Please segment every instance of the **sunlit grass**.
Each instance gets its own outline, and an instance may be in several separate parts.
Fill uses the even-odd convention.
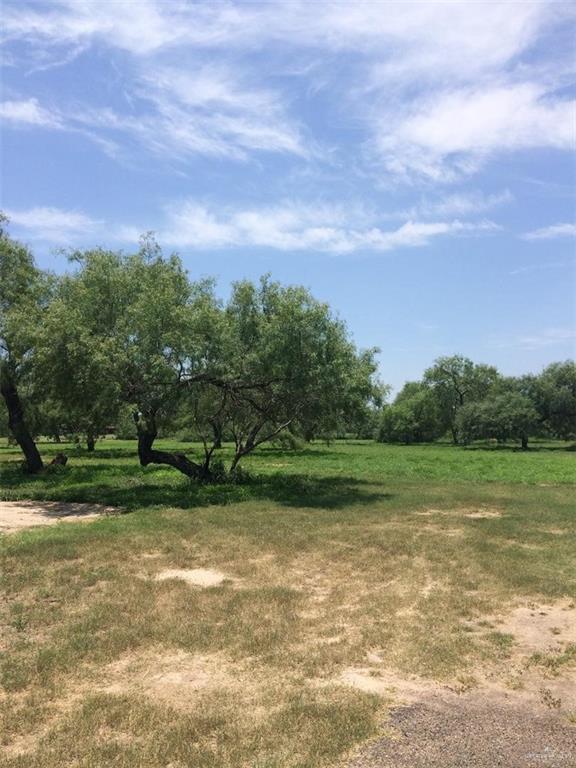
[[[363,443],[315,445],[298,452],[261,451],[246,464],[254,479],[240,486],[195,486],[170,469],[138,467],[132,443],[109,440],[99,444],[94,455],[73,451],[67,468],[32,479],[19,472],[14,451],[3,448],[3,498],[42,498],[100,502],[121,506],[131,513],[96,521],[34,530],[0,538],[1,713],[0,732],[9,768],[105,767],[310,768],[334,765],[347,750],[376,731],[389,702],[337,684],[343,669],[365,663],[367,653],[376,649],[388,669],[438,680],[471,679],[478,663],[505,663],[510,639],[489,624],[481,631],[469,632],[465,621],[492,615],[518,599],[553,599],[576,594],[576,531],[573,499],[575,455],[569,451],[544,449],[532,452],[464,450],[446,446],[396,447]],[[156,697],[147,686],[155,667],[174,654],[215,671],[215,680],[185,703]],[[154,581],[163,568],[219,568],[231,581],[203,591],[179,581]],[[47,456],[62,446],[42,445]]]

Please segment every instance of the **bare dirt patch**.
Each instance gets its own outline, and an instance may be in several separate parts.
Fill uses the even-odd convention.
[[[463,508],[443,509],[431,508],[415,513],[420,516],[446,516],[463,517],[471,519],[489,519],[502,517],[502,512],[496,508],[484,506],[470,508],[468,507]]]
[[[190,585],[202,587],[211,587],[220,585],[226,581],[231,581],[230,577],[223,573],[213,569],[198,568],[194,569],[166,569],[155,575],[155,581],[162,581],[175,579],[184,581]]]
[[[415,677],[402,676],[386,669],[376,669],[372,667],[358,667],[345,669],[335,682],[366,692],[382,696],[403,704],[419,701],[424,695],[439,691],[440,686],[434,682]],[[368,655],[369,660],[378,663],[379,655],[373,652]]]
[[[557,651],[569,644],[576,643],[576,604],[570,599],[566,599],[550,604],[530,603],[518,606],[506,614],[490,618],[489,622],[495,626],[499,632],[511,635],[514,639],[514,650],[516,654],[528,655],[536,653]]]
[[[464,529],[460,528],[449,528],[436,523],[427,523],[423,525],[421,530],[428,532],[437,534],[445,536],[452,538],[456,538],[463,537],[465,533]]]
[[[120,514],[122,510],[113,507],[90,503],[43,501],[0,501],[0,533],[9,533],[34,527],[41,526],[53,525],[61,521],[70,522],[87,521],[99,518],[104,515]]]
[[[499,510],[486,508],[478,508],[480,509],[467,510],[462,512],[463,516],[472,519],[487,519],[498,518],[502,517],[502,513]]]
[[[231,673],[230,664],[221,654],[191,654],[181,650],[171,652],[152,652],[126,656],[104,669],[99,687],[102,692],[115,694],[136,693],[164,703],[179,709],[188,709],[196,703],[201,693],[221,687],[231,687],[234,683],[234,678]]]
[[[417,516],[423,516],[427,517],[430,516],[448,514],[448,511],[434,508],[430,508],[416,512]]]

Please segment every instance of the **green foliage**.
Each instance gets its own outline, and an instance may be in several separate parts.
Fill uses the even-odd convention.
[[[480,400],[490,395],[498,381],[498,373],[495,367],[481,364],[476,364],[471,360],[460,355],[438,358],[430,368],[425,371],[424,381],[434,392],[441,412],[445,430],[450,429],[455,443],[457,439],[456,418],[459,409],[467,402]]]
[[[30,252],[0,229],[0,363],[4,376],[17,383],[30,431],[60,440],[66,434],[84,435],[91,441],[115,425],[118,437],[138,438],[141,463],[168,463],[191,476],[208,477],[214,454],[226,438],[236,444],[231,469],[257,446],[286,434],[286,440],[324,438],[328,443],[340,435],[374,437],[387,442],[419,443],[433,441],[450,431],[455,442],[489,438],[526,440],[530,436],[544,433],[568,439],[576,437],[576,365],[572,362],[552,364],[541,375],[503,379],[494,367],[478,364],[460,355],[438,358],[419,382],[408,382],[392,404],[382,407],[387,391],[376,377],[375,349],[359,351],[352,342],[346,327],[329,308],[300,286],[283,286],[264,276],[258,285],[245,280],[234,284],[228,302],[218,300],[212,280],[191,281],[177,255],[165,255],[151,236],[144,237],[136,254],[96,249],[70,253],[75,270],[56,278],[37,270]],[[158,435],[178,435],[183,439],[201,441],[204,457],[201,464],[155,452],[151,446]]]
[[[283,451],[292,451],[301,450],[304,446],[304,441],[299,437],[288,430],[286,430],[278,434],[271,442],[272,446]]]
[[[406,444],[433,441],[442,435],[445,430],[440,407],[434,393],[430,388],[419,382],[408,382],[397,396],[393,404],[383,408],[378,436],[380,442],[401,442]]]
[[[369,405],[380,396],[375,376],[374,349],[359,353],[349,339],[346,327],[332,315],[328,306],[316,300],[304,288],[292,286],[285,287],[264,278],[258,287],[248,282],[237,283],[224,312],[227,320],[229,363],[225,366],[239,385],[232,386],[225,410],[227,426],[236,442],[237,459],[290,426],[304,434],[334,432],[348,419],[362,419]]]
[[[335,433],[344,424],[365,422],[381,395],[375,377],[374,350],[359,353],[350,340],[344,324],[332,315],[328,306],[314,299],[303,287],[278,285],[265,277],[258,286],[246,281],[235,284],[226,306],[216,298],[212,280],[190,281],[177,255],[164,256],[152,238],[144,238],[136,255],[97,249],[70,254],[77,270],[60,277],[31,339],[34,353],[33,382],[42,393],[46,414],[50,413],[50,432],[56,434],[64,429],[96,438],[111,424],[119,423],[121,435],[132,436],[126,405],[139,414],[140,432],[147,435],[147,454],[140,459],[145,463],[172,459],[150,449],[159,431],[169,429],[204,442],[204,475],[224,434],[233,438],[237,447],[231,468],[256,447],[289,427]],[[24,268],[32,266],[27,251],[16,251]],[[182,471],[196,471],[191,463],[181,462]]]
[[[520,440],[525,448],[530,437],[538,433],[539,425],[539,416],[531,400],[527,397],[518,393],[508,392],[486,400],[467,403],[459,410],[456,421],[458,433],[462,442],[468,443],[476,439],[495,439],[499,442],[505,442],[509,440]]]
[[[124,404],[119,409],[117,415],[115,433],[117,439],[124,440],[137,440],[137,432],[134,417],[135,406],[130,404]]]
[[[550,364],[538,378],[537,396],[536,405],[539,409],[542,419],[552,434],[561,439],[576,439],[576,364],[573,360]]]
[[[32,255],[28,248],[9,237],[3,226],[6,219],[0,215],[0,365],[9,371],[12,377],[22,378],[28,370],[35,332],[42,318],[42,310],[50,296],[51,279],[49,275],[42,273],[36,266]]]

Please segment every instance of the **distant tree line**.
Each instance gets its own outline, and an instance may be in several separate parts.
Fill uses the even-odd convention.
[[[392,403],[383,407],[378,430],[378,439],[383,442],[416,443],[434,441],[449,434],[454,444],[468,444],[475,440],[493,440],[499,443],[516,440],[526,450],[532,437],[552,437],[570,441],[576,438],[576,365],[574,361],[557,362],[550,365],[537,375],[529,374],[517,377],[503,377],[494,366],[477,364],[462,355],[438,358],[425,372],[422,380],[405,384]]]
[[[140,464],[168,464],[191,478],[207,480],[237,472],[239,462],[259,445],[283,435],[313,437],[349,429],[358,432],[382,403],[383,388],[376,377],[375,350],[358,351],[343,323],[321,302],[300,286],[283,286],[265,277],[257,285],[245,280],[234,284],[227,302],[216,297],[213,280],[191,280],[177,255],[165,256],[152,237],[144,237],[138,251],[130,254],[98,249],[70,252],[71,271],[58,276],[38,268],[29,249],[8,235],[5,218],[0,221],[0,386],[6,427],[22,450],[28,472],[41,472],[44,463],[35,439],[40,434],[56,439],[77,435],[91,451],[97,439],[111,429],[136,437]],[[159,450],[154,446],[158,435],[184,430],[202,443],[200,456]],[[224,440],[233,442],[234,452],[228,468],[215,458]]]

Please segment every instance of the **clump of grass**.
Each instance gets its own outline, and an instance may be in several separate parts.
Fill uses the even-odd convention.
[[[550,653],[538,652],[533,654],[529,660],[529,664],[546,668],[551,673],[555,675],[559,673],[562,667],[576,662],[576,643],[570,643],[562,652],[556,653]]]
[[[510,634],[497,631],[488,632],[487,638],[497,651],[498,655],[502,658],[509,658],[511,654],[514,643],[514,636]]]

